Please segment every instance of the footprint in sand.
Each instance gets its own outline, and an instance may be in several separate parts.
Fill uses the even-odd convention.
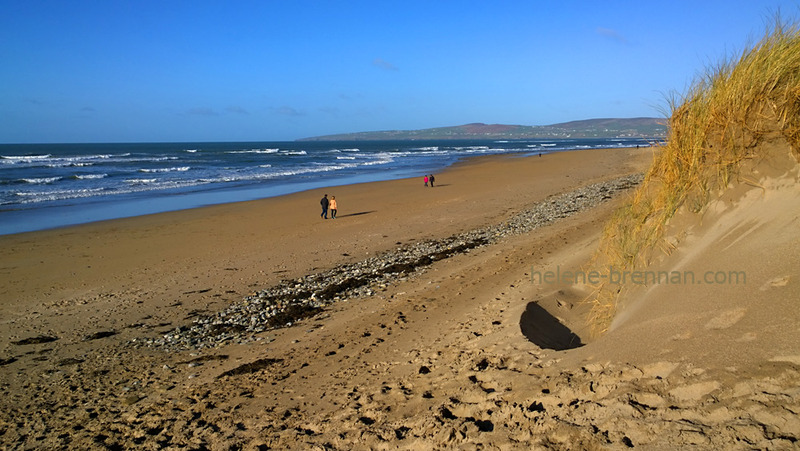
[[[800,367],[800,355],[784,355],[782,356],[777,356],[770,359],[770,361],[775,362],[786,362],[791,363],[795,365],[799,365]]]
[[[761,291],[765,291],[777,287],[782,287],[788,284],[790,280],[790,275],[785,275],[787,276],[782,276],[774,278],[768,281],[763,285],[760,288]]]
[[[674,399],[680,402],[690,403],[691,402],[695,402],[721,387],[720,383],[716,381],[703,381],[705,382],[700,382],[675,388],[669,391],[669,395]]]
[[[685,340],[692,338],[692,334],[691,331],[686,331],[681,333],[680,333],[670,337],[670,340],[676,341]]]
[[[747,310],[746,308],[738,308],[736,309],[728,310],[713,318],[705,325],[705,328],[711,330],[717,330],[729,328],[735,324],[743,318]]]
[[[757,339],[757,334],[754,332],[748,332],[744,334],[735,341],[739,342],[749,342],[753,341]]]
[[[645,377],[651,377],[661,379],[663,379],[670,375],[680,364],[672,362],[666,361],[660,361],[645,366],[641,369]]]

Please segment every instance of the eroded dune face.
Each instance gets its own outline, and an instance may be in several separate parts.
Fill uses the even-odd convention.
[[[619,315],[615,319],[611,329],[621,328],[641,310],[655,304],[668,305],[673,315],[681,312],[692,313],[698,321],[719,306],[720,312],[748,310],[747,304],[775,296],[766,292],[791,285],[798,256],[797,226],[800,219],[800,167],[792,156],[788,144],[772,142],[770,150],[762,152],[771,158],[743,167],[739,182],[731,185],[699,212],[692,212],[685,208],[680,209],[667,226],[663,238],[665,251],[655,253],[652,264],[637,274],[626,274],[631,290],[622,301]],[[713,330],[725,329],[742,319],[741,315],[729,313],[711,322],[706,329]],[[765,302],[773,313],[780,311],[780,302],[774,298]],[[779,297],[797,298],[800,292],[787,288]],[[631,283],[634,275],[649,283]]]
[[[743,166],[738,184],[733,183],[699,213],[683,208],[669,222],[664,235],[667,252],[656,252],[651,266],[616,277],[628,279],[613,322],[605,335],[572,353],[567,360],[577,363],[583,359],[599,363],[591,383],[603,387],[612,372],[611,391],[624,387],[629,391],[629,405],[641,413],[641,422],[622,410],[610,415],[633,426],[627,436],[635,443],[715,446],[742,444],[758,447],[795,446],[800,435],[800,393],[796,388],[800,383],[800,242],[800,169],[789,145],[783,140],[772,141],[760,154],[770,156]],[[653,365],[670,370],[653,379],[638,374],[632,381],[622,377],[623,369],[606,366],[608,362],[628,362],[643,371]],[[676,420],[691,426],[691,433],[682,436],[665,424]],[[644,418],[658,438],[639,437]],[[608,407],[614,405],[613,395],[597,401]]]
[[[573,422],[608,431],[626,432],[620,443],[660,447],[693,446],[716,448],[735,446],[795,448],[800,437],[800,393],[796,388],[800,383],[800,272],[800,164],[800,77],[800,42],[797,27],[778,27],[739,59],[711,71],[675,106],[670,122],[670,137],[634,196],[610,220],[592,267],[605,277],[590,298],[593,304],[589,317],[599,337],[580,348],[564,352],[559,366],[583,366],[592,395],[576,394],[573,406],[599,404],[602,415],[587,408]],[[664,370],[653,378],[647,375],[651,365]],[[627,391],[627,407],[623,405],[620,389]],[[566,326],[574,330],[577,324],[568,320]]]

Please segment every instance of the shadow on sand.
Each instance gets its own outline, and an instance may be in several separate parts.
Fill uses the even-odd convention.
[[[521,315],[520,322],[520,327],[523,334],[526,338],[541,348],[559,351],[577,348],[583,345],[579,336],[574,333],[546,310],[535,302],[531,302],[527,304],[525,312]]]
[[[346,217],[363,215],[368,214],[376,212],[374,210],[372,211],[366,211],[353,213],[342,215],[337,215],[337,218],[341,218]]]

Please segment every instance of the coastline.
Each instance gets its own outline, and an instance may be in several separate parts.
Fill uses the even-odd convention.
[[[544,153],[588,149],[647,146],[653,142],[643,139],[556,140],[552,142],[467,140],[350,142],[174,143],[136,143],[34,146],[28,149],[0,145],[0,160],[5,181],[0,192],[0,235],[77,225],[92,222],[274,197],[319,188],[415,177],[425,173],[437,173],[460,161],[482,155],[527,155],[539,151]]]
[[[587,148],[631,147],[651,143],[642,139],[621,140],[596,139],[532,143],[511,141],[491,142],[485,140],[294,143],[282,142],[247,143],[174,143],[86,145],[56,145],[42,147],[37,152],[0,145],[0,154],[5,182],[0,193],[0,235],[62,227],[99,221],[273,197],[320,188],[415,177],[425,173],[437,173],[462,160],[481,155],[529,155],[537,150],[547,153]]]

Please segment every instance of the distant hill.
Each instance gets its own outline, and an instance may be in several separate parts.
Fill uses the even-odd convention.
[[[643,118],[610,118],[582,120],[541,126],[532,126],[474,123],[456,126],[433,128],[417,130],[398,130],[363,132],[329,135],[301,139],[298,141],[347,141],[370,140],[416,140],[439,139],[529,139],[586,138],[665,137],[667,129],[665,119],[641,117]]]

